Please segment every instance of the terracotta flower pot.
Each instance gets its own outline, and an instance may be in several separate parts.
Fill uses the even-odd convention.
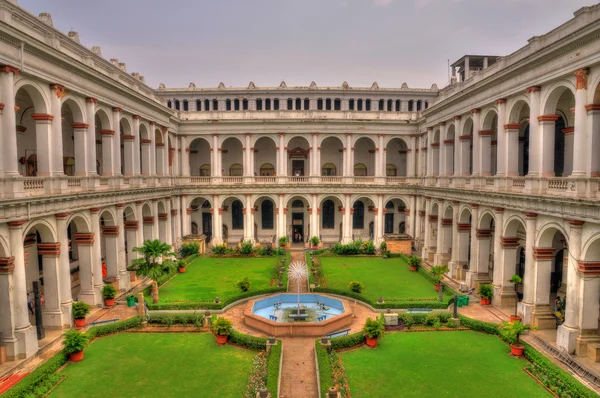
[[[417,267],[415,266],[410,266],[410,270],[414,272],[418,271],[417,270]]]
[[[522,317],[517,315],[510,315],[510,322],[514,322],[517,321],[521,322],[522,321]]]
[[[186,272],[186,268],[184,267],[178,267],[178,272],[180,273],[184,273]]]
[[[84,327],[86,324],[86,318],[76,318],[78,319],[74,319],[74,323],[76,327]]]
[[[376,347],[378,342],[377,338],[374,338],[366,337],[366,342],[367,346],[372,347]]]
[[[107,298],[104,299],[105,306],[110,307],[114,306],[115,300],[114,298],[109,299]]]
[[[316,250],[317,248],[318,250],[318,245],[312,245],[312,248]]]
[[[490,305],[491,302],[490,299],[481,298],[481,305]]]
[[[84,353],[83,351],[78,351],[80,352],[75,352],[70,354],[70,357],[71,361],[76,362],[82,361]]]
[[[226,344],[228,339],[228,336],[226,335],[215,335],[216,337],[217,344],[222,345]]]
[[[440,288],[440,284],[438,283],[434,285],[436,286],[435,287],[436,291],[438,291],[439,293]]]
[[[525,348],[523,345],[517,344],[511,344],[511,354],[515,356],[522,356]]]

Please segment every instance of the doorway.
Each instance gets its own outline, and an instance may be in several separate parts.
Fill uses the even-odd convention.
[[[304,160],[300,159],[302,160],[292,160],[292,176],[304,176]]]
[[[393,234],[394,230],[394,214],[392,213],[386,213],[385,216],[385,226],[384,230],[386,234]]]
[[[202,230],[204,234],[206,237],[206,242],[210,242],[212,238],[212,214],[208,213],[202,213]]]
[[[304,213],[292,213],[292,243],[304,243]]]

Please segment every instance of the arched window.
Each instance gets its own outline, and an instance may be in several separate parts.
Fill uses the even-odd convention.
[[[304,207],[304,203],[300,200],[294,200],[292,203],[292,208],[302,208]]]
[[[202,205],[202,208],[211,208],[211,205],[209,201],[207,200],[205,200]]]
[[[357,201],[354,203],[353,224],[353,229],[363,229],[364,227],[364,208],[365,210],[364,203],[361,201]]]
[[[274,222],[273,211],[273,202],[270,200],[264,200],[261,204],[262,229],[273,229]]]
[[[205,164],[200,167],[200,176],[211,176],[211,165],[209,164]]]
[[[385,105],[385,101],[382,99],[380,99],[379,102],[378,110],[380,111],[384,111],[385,109],[384,110]]]
[[[362,164],[363,163],[359,163],[354,165],[354,176],[367,176],[367,169],[366,165]]]
[[[395,107],[396,112],[400,112],[401,106],[401,102],[400,100],[396,100]]]
[[[393,111],[393,102],[390,98],[387,102],[387,111]]]
[[[189,111],[189,104],[188,100],[183,100],[183,111]]]
[[[335,209],[334,202],[331,200],[327,200],[323,203],[322,216],[322,229],[334,229]]]
[[[167,106],[168,108],[172,108],[172,103],[169,99],[167,102]]]
[[[397,176],[397,169],[395,165],[393,164],[387,164],[386,167],[386,176],[391,176],[389,177],[396,176]]]
[[[176,110],[180,110],[180,102],[179,100],[175,100],[174,103],[175,108]]]
[[[235,230],[239,230],[244,228],[243,205],[241,201],[237,200],[235,200],[232,204],[231,208],[232,214],[232,229]]]
[[[384,219],[384,233],[389,234],[393,234],[394,232],[394,205],[392,201],[388,201],[386,204],[385,209],[386,207],[386,213]]]
[[[197,99],[196,102],[196,111],[201,111],[201,107],[202,101],[199,99]]]
[[[335,176],[336,174],[336,166],[331,163],[326,163],[322,168],[322,176]]]
[[[230,176],[242,176],[243,174],[243,169],[242,165],[238,164],[233,164],[230,168]]]
[[[269,163],[264,163],[260,168],[260,176],[274,176],[274,167],[273,165]]]
[[[414,102],[413,100],[409,100],[408,103],[408,111],[411,112],[413,111],[413,106]]]

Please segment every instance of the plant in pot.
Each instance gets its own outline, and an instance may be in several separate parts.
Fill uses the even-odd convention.
[[[372,347],[376,347],[378,338],[383,334],[384,330],[384,325],[379,319],[375,319],[367,318],[365,324],[363,328],[363,333],[366,339],[367,346]]]
[[[278,242],[281,248],[286,248],[287,244],[288,244],[289,240],[287,236],[283,236],[279,238]]]
[[[422,261],[421,258],[414,256],[412,256],[408,258],[408,263],[410,267],[411,271],[416,272],[420,266]]]
[[[510,320],[511,322],[516,321],[521,321],[522,317],[518,315],[518,286],[521,282],[522,284],[522,279],[519,275],[515,274],[511,278],[508,282],[512,283],[514,284],[515,296],[515,310],[513,315],[510,315]]]
[[[525,348],[520,341],[520,335],[524,332],[528,330],[532,330],[536,328],[529,325],[525,325],[519,321],[513,321],[509,322],[504,322],[500,327],[505,333],[505,338],[509,341],[511,348],[511,354],[517,356],[522,356]]]
[[[212,322],[212,327],[214,335],[215,333],[217,343],[220,345],[226,344],[228,337],[231,333],[233,329],[231,321],[227,319],[222,317],[218,317],[217,319]]]
[[[81,301],[77,301],[72,304],[72,314],[74,319],[74,323],[76,327],[84,327],[86,323],[85,318],[90,312],[90,306],[86,303]]]
[[[73,362],[77,362],[83,360],[83,351],[89,341],[88,335],[73,329],[65,331],[63,344],[64,346],[64,352],[68,355]]]
[[[437,266],[432,266],[431,268],[431,272],[436,282],[435,286],[436,290],[436,291],[440,291],[441,285],[441,281],[443,280],[444,274],[448,273],[449,271],[448,267],[445,265],[439,265]]]
[[[181,273],[185,273],[186,269],[186,264],[185,260],[181,259],[177,261],[178,272]]]
[[[112,284],[108,284],[103,287],[103,291],[102,292],[105,304],[107,307],[111,307],[114,305],[115,297],[117,293],[116,289],[115,288]]]
[[[320,239],[316,236],[314,236],[310,239],[313,250],[314,249],[318,249],[318,246],[320,242]]]
[[[172,246],[158,240],[145,240],[142,246],[133,248],[133,252],[141,254],[142,258],[135,259],[132,263],[132,267],[138,276],[149,277],[152,281],[152,287],[151,291],[152,295],[153,303],[158,303],[158,298],[159,294],[158,287],[158,279],[164,275],[173,272],[176,266],[176,262],[171,259],[177,255],[172,250]],[[212,251],[215,252],[215,246]]]
[[[481,304],[484,305],[490,305],[492,297],[493,297],[493,286],[490,284],[481,284],[478,289],[478,293],[481,297]]]

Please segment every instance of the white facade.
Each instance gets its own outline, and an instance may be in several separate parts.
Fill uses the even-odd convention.
[[[203,232],[215,243],[237,244],[242,239],[264,244],[284,235],[303,242],[316,235],[326,244],[360,238],[381,242],[385,233],[409,233],[424,257],[434,264],[450,264],[451,276],[472,286],[488,281],[495,285],[494,305],[513,306],[517,296],[524,319],[542,328],[553,328],[552,303],[556,294],[566,297],[566,321],[559,329],[558,345],[584,356],[588,343],[600,341],[598,330],[600,291],[600,66],[600,6],[578,10],[573,19],[544,36],[532,38],[528,45],[480,70],[470,68],[466,78],[443,89],[379,88],[375,82],[372,87],[287,87],[283,81],[279,87],[207,88],[149,88],[138,73],[127,74],[125,64],[101,58],[99,47],[91,51],[80,45],[75,32],[65,35],[53,28],[47,16],[38,19],[9,1],[0,1],[0,154],[0,331],[10,359],[30,356],[37,351],[37,338],[26,304],[33,282],[43,277],[44,327],[62,328],[71,326],[70,306],[74,298],[101,306],[102,262],[123,291],[130,287],[126,266],[135,256],[131,249],[147,239],[160,239],[177,245],[183,235]],[[518,293],[508,281],[515,272],[525,279]]]

